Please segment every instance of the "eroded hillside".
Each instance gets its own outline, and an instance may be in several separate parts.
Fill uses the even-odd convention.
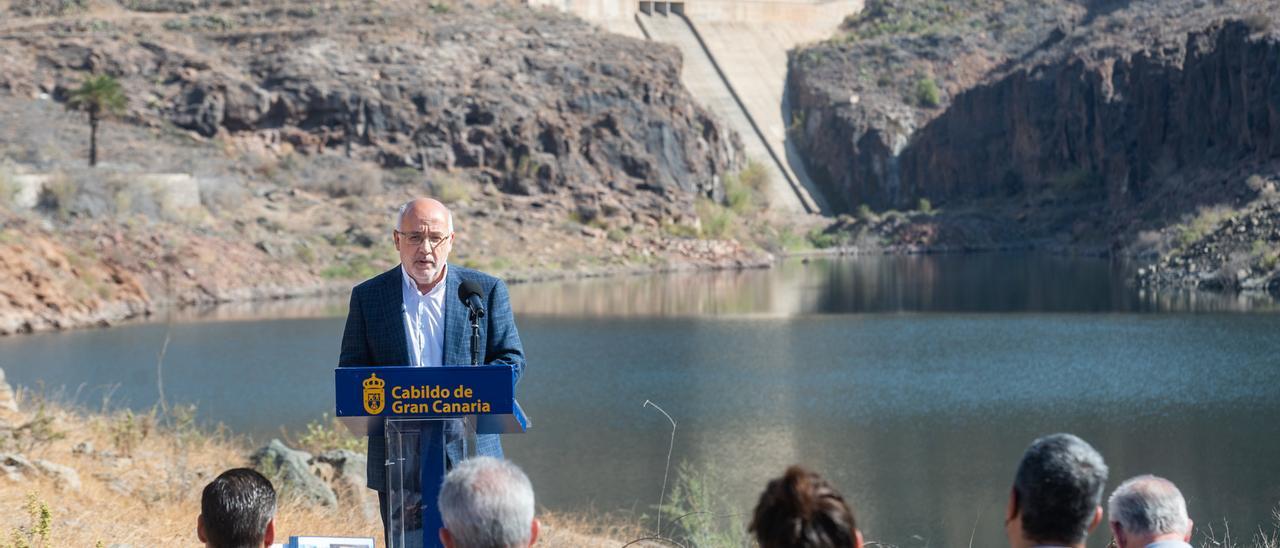
[[[10,2],[0,27],[0,212],[7,258],[0,266],[0,333],[80,325],[146,313],[162,302],[204,303],[335,290],[396,263],[389,241],[390,211],[409,197],[435,194],[453,205],[459,219],[458,261],[518,278],[627,270],[759,264],[768,254],[725,240],[702,236],[697,202],[723,200],[725,177],[743,168],[738,140],[693,101],[679,82],[680,56],[668,47],[605,33],[571,17],[510,4],[168,0],[164,2]],[[82,114],[63,111],[68,95],[90,75],[109,75],[120,82],[128,99],[124,112],[102,124],[99,168],[84,168],[89,133]],[[75,286],[94,298],[72,299]]]

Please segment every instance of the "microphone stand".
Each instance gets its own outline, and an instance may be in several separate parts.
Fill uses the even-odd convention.
[[[481,315],[476,308],[468,306],[471,331],[470,347],[471,351],[471,366],[479,366],[480,358],[480,331],[479,320]],[[464,458],[472,458],[478,455],[478,442],[474,415],[464,418],[465,429],[463,446]]]
[[[475,308],[469,307],[469,317],[471,329],[471,366],[479,365],[480,357],[480,350],[479,315]]]

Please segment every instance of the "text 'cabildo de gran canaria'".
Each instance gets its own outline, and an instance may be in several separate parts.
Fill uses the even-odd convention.
[[[478,400],[466,402],[448,402],[442,400],[451,398],[464,399],[473,397],[471,388],[459,386],[452,389],[435,385],[423,386],[393,387],[390,392],[392,400],[391,411],[396,414],[423,414],[427,413],[444,414],[469,414],[490,412],[490,403]]]
[[[475,398],[472,388],[462,385],[450,388],[442,385],[393,386],[386,391],[385,381],[372,374],[363,383],[363,402],[366,413],[375,415],[380,414],[385,407],[387,391],[390,395],[390,409],[393,414],[464,414],[491,413],[491,407],[489,402]],[[449,399],[462,401],[444,401]]]

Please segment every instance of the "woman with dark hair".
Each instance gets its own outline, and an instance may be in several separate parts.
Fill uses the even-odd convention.
[[[817,473],[802,467],[794,465],[788,468],[784,476],[770,481],[757,504],[749,529],[754,533],[761,548],[863,548],[863,538],[857,528],[852,511],[839,492]]]

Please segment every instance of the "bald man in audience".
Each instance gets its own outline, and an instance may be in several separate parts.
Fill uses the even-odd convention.
[[[1194,523],[1188,516],[1185,500],[1176,486],[1166,479],[1151,475],[1142,475],[1128,480],[1121,484],[1111,496],[1108,505],[1109,522],[1116,544],[1120,548],[1192,548],[1189,543]]]

